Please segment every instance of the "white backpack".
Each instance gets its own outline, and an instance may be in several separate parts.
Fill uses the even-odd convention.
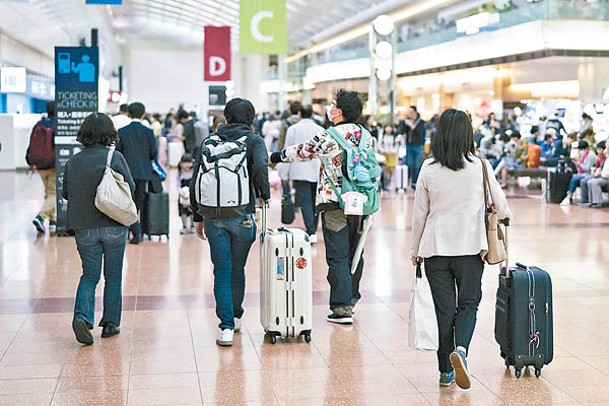
[[[235,141],[225,140],[216,135],[212,135],[201,144],[201,164],[197,174],[195,190],[196,201],[202,206],[212,208],[237,208],[249,204],[250,200],[249,179],[247,165],[246,135]]]

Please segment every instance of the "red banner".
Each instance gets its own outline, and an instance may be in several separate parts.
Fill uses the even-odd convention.
[[[230,27],[220,27],[206,26],[204,29],[204,81],[226,81],[231,80],[231,42]]]

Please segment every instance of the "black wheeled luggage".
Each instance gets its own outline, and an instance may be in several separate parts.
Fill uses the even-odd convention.
[[[561,203],[567,195],[569,183],[573,175],[572,169],[569,166],[565,161],[560,160],[556,168],[548,168],[546,171],[546,192],[545,201],[552,203]]]
[[[143,212],[142,213],[142,233],[147,234],[150,240],[152,236],[159,236],[160,239],[163,234],[169,238],[169,195],[165,192],[161,193],[147,193]]]
[[[552,285],[550,276],[546,271],[534,266],[527,266],[517,263],[515,267],[502,268],[499,278],[499,284],[496,301],[495,328],[495,338],[500,347],[501,355],[505,360],[506,367],[514,366],[516,377],[521,377],[523,367],[533,366],[537,377],[541,376],[541,369],[553,360],[553,324],[552,301]]]

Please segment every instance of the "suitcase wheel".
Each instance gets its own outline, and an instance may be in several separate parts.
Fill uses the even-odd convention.
[[[269,337],[271,344],[275,345],[277,341],[277,336],[273,334],[269,334]]]
[[[312,333],[308,332],[304,334],[304,338],[306,343],[310,343],[311,341],[311,334]]]
[[[537,369],[536,367],[535,371],[535,375],[538,379],[541,375],[541,369]]]
[[[516,378],[520,378],[522,373],[522,369],[515,369],[515,374]]]

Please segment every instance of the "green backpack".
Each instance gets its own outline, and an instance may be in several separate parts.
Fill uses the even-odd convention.
[[[343,176],[341,190],[339,191],[329,176],[331,186],[337,196],[341,208],[344,209],[345,203],[340,195],[350,192],[358,192],[367,197],[367,199],[363,206],[363,215],[369,215],[374,213],[380,209],[380,201],[379,182],[382,171],[377,161],[375,151],[367,146],[370,136],[369,132],[362,128],[362,134],[359,144],[356,148],[344,138],[342,134],[332,127],[326,131],[343,149],[343,162],[346,163],[347,176]]]

